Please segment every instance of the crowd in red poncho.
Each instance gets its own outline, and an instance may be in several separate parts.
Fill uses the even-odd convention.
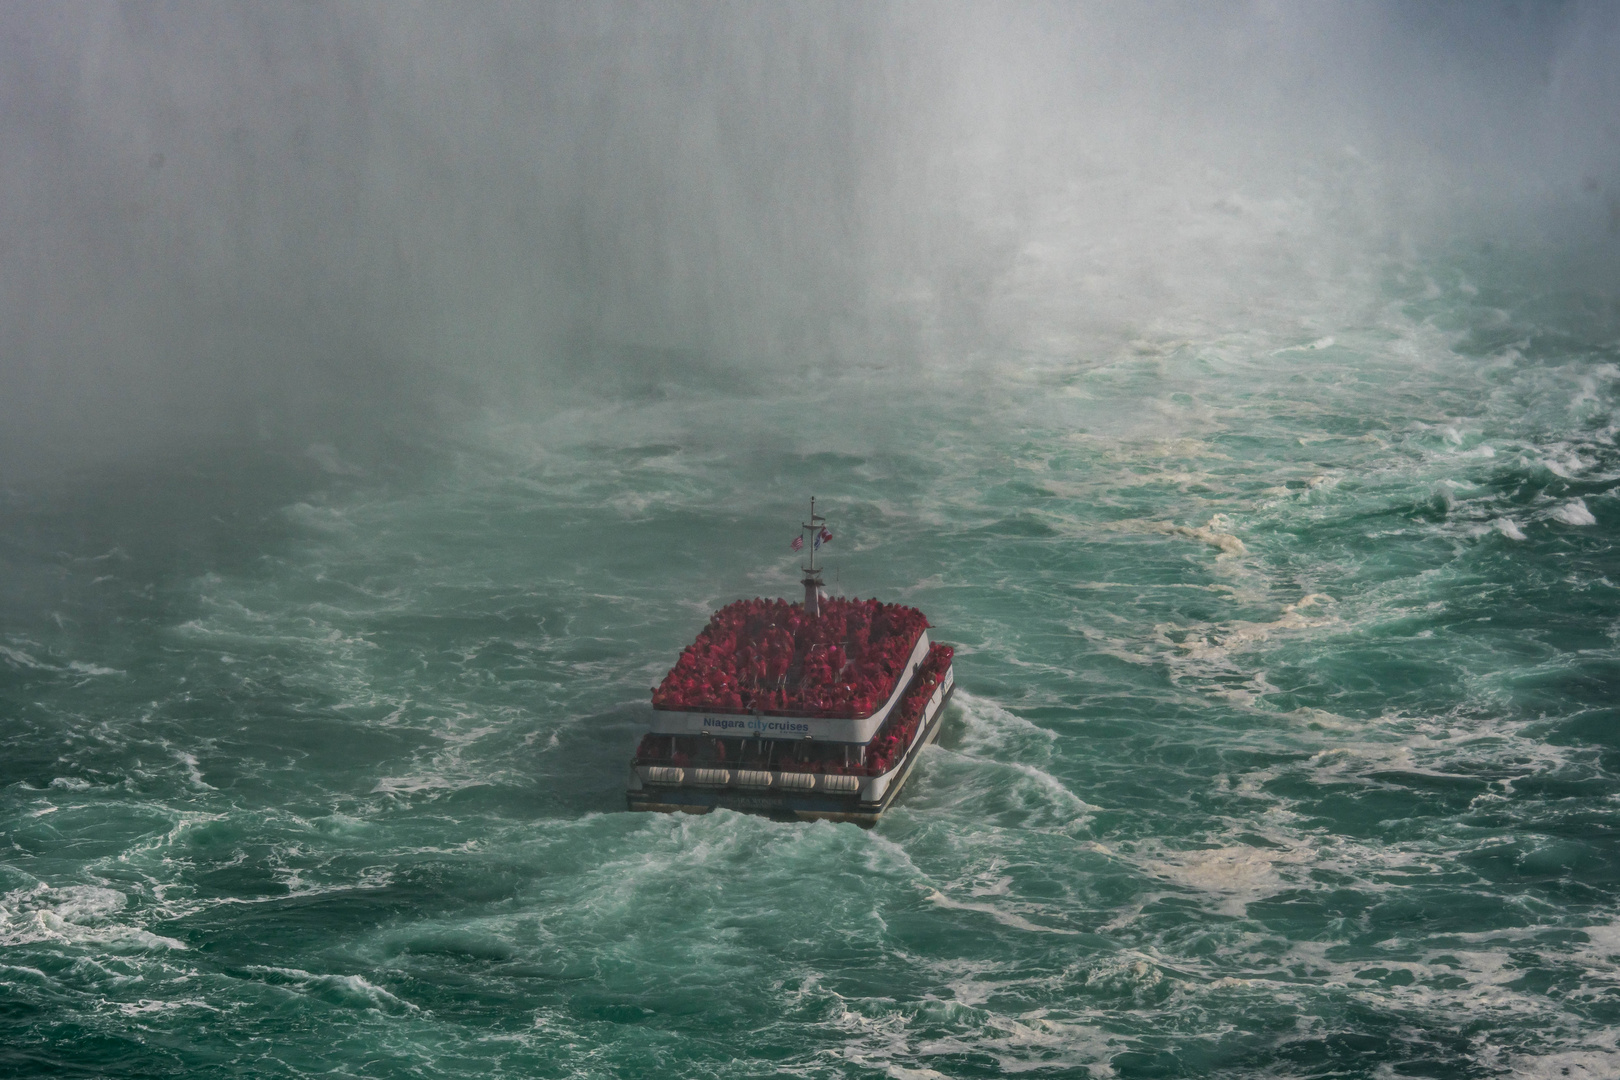
[[[675,765],[729,765],[786,771],[863,775],[880,775],[895,767],[915,738],[927,702],[942,681],[953,660],[954,649],[934,642],[903,697],[864,749],[826,742],[646,734],[636,750],[636,763],[669,762]]]
[[[832,598],[821,601],[819,616],[807,616],[802,604],[756,598],[735,602],[717,611],[652,694],[654,707],[675,710],[851,718],[869,716],[886,702],[928,622],[918,609],[871,600]]]
[[[947,645],[932,643],[925,661],[919,666],[916,677],[897,706],[885,721],[866,748],[866,772],[870,775],[879,775],[891,769],[903,755],[915,736],[927,702],[941,682],[953,659],[954,649]]]

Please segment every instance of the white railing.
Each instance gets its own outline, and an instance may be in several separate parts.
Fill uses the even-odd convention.
[[[891,781],[905,765],[916,742],[922,738],[954,680],[952,668],[948,668],[926,704],[911,743],[889,771],[876,776],[754,769],[694,768],[640,764],[634,769],[643,782],[666,785],[729,786],[748,788],[771,788],[796,792],[821,791],[830,794],[853,794],[860,791],[865,801],[874,802],[881,798]]]

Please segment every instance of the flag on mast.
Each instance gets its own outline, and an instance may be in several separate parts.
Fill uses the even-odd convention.
[[[804,540],[802,534],[794,538],[790,545],[791,550],[796,551],[802,550],[804,544]]]
[[[833,534],[827,528],[823,527],[815,538],[815,547],[819,549],[822,544],[831,542],[833,538]]]

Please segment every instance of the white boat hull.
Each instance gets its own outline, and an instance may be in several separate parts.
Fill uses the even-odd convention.
[[[660,765],[633,765],[627,795],[630,810],[705,814],[719,807],[785,819],[849,821],[870,828],[899,795],[925,746],[937,739],[944,712],[954,688],[954,671],[949,667],[926,707],[916,735],[899,762],[892,769],[878,776]]]

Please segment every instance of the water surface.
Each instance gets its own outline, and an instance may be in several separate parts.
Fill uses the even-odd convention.
[[[11,489],[0,508],[0,1066],[7,1074],[476,1077],[525,1076],[1607,1076],[1619,1068],[1620,564],[1620,352],[1602,320],[1515,277],[1454,261],[1390,265],[1357,303],[1314,311],[1288,331],[1224,327],[1063,356],[990,355],[959,369],[883,366],[796,378],[683,379],[678,365],[534,412],[490,411],[420,437],[406,466],[325,443],[147,464],[64,487]],[[653,684],[714,607],[741,596],[793,595],[797,574],[789,544],[811,493],[832,517],[835,589],[919,605],[956,650],[959,690],[940,739],[879,827],[625,813],[624,773]]]

